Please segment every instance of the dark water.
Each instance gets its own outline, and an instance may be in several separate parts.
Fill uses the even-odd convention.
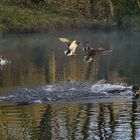
[[[33,34],[1,35],[0,40],[0,55],[12,62],[0,67],[0,96],[6,96],[21,88],[32,88],[41,87],[49,84],[50,85],[64,83],[70,80],[76,83],[85,82],[95,83],[101,79],[105,79],[110,83],[120,82],[130,84],[136,83],[140,84],[140,33],[136,32],[108,31],[71,30],[69,31],[60,31],[43,34]],[[108,140],[112,139],[119,140],[121,139],[126,140],[130,139],[135,140],[140,140],[140,99],[133,100],[119,99],[121,98],[105,100],[87,100],[83,102],[79,99],[72,101],[74,102],[55,103],[49,104],[45,103],[26,105],[22,106],[16,105],[10,102],[0,102],[0,139],[5,140],[27,140],[64,140],[95,140],[93,139]],[[112,53],[106,56],[97,56],[95,63],[85,64],[83,61],[84,52],[83,54],[81,45],[77,50],[78,56],[67,57],[64,55],[65,45],[58,41],[58,37],[68,37],[70,40],[75,39],[79,40],[81,44],[86,40],[90,41],[93,47],[103,47],[107,49],[111,49]]]

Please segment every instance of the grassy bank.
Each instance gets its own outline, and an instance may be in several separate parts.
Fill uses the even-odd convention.
[[[92,26],[93,22],[84,18],[74,14],[70,15],[61,13],[56,13],[52,11],[47,11],[43,9],[29,8],[20,8],[16,6],[12,6],[0,5],[0,14],[1,12],[0,19],[0,32],[5,32],[12,31],[19,32],[17,31],[24,32],[50,30],[58,28],[63,28],[63,27],[67,28],[72,27],[82,27],[86,26],[87,27]]]
[[[40,6],[35,5],[31,6],[24,6],[24,7],[17,5],[8,4],[3,0],[0,3],[0,32],[35,32],[46,31],[61,28],[72,28],[95,27],[112,27],[116,26],[115,22],[113,20],[109,20],[104,18],[100,20],[96,20],[87,15],[85,16],[81,15],[81,13],[74,9],[68,10],[60,10],[53,8],[51,8]],[[129,22],[128,27],[131,21],[135,23],[132,24],[136,24],[135,28],[139,29],[140,27],[140,18],[135,17],[135,19],[130,21],[130,15],[128,19],[126,16],[126,18],[122,25],[127,25]],[[137,22],[134,21],[137,20],[139,21]],[[134,19],[133,16],[132,19]]]

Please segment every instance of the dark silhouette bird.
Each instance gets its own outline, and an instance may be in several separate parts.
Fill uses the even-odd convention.
[[[76,53],[76,49],[79,44],[79,42],[75,40],[71,42],[66,38],[59,38],[60,41],[66,44],[68,49],[65,51],[64,50],[64,54],[68,56],[75,55],[76,55],[75,51]]]
[[[95,61],[95,57],[97,54],[100,55],[105,55],[109,53],[111,51],[106,49],[105,49],[101,47],[97,48],[92,48],[89,42],[87,41],[86,41],[83,46],[83,51],[87,52],[86,53],[86,55],[84,57],[84,62],[88,63],[94,61]]]

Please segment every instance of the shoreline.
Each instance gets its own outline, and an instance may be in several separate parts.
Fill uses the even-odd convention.
[[[137,13],[137,12],[132,14],[131,16],[125,16],[121,17],[123,14],[123,10],[122,13],[118,14],[118,19],[116,19],[115,13],[117,14],[115,10],[109,13],[105,15],[104,10],[101,8],[107,8],[106,5],[101,5],[99,6],[100,10],[96,9],[95,13],[97,13],[96,17],[91,10],[92,3],[88,3],[87,8],[83,9],[82,7],[86,5],[85,4],[79,5],[79,3],[75,2],[71,5],[68,4],[70,3],[65,3],[65,4],[60,2],[54,3],[44,1],[42,4],[46,4],[45,6],[36,4],[34,3],[22,3],[16,2],[15,0],[10,3],[3,1],[0,2],[0,10],[1,14],[0,19],[0,32],[1,34],[12,33],[39,33],[58,30],[63,29],[70,29],[75,28],[79,29],[84,28],[88,28],[113,30],[120,29],[124,30],[129,29],[133,29],[136,31],[140,31],[140,17]],[[120,6],[118,2],[118,4],[118,9]],[[109,7],[112,5],[108,5]],[[128,10],[131,11],[131,9]],[[112,4],[113,7],[113,2]],[[63,7],[58,7],[61,6]]]
[[[25,34],[40,33],[53,32],[58,31],[62,30],[60,31],[71,30],[76,30],[74,29],[78,30],[83,29],[93,30],[96,31],[94,30],[110,31],[120,30],[125,31],[129,31],[140,32],[140,29],[137,29],[130,27],[125,28],[116,26],[117,25],[106,25],[94,24],[90,26],[76,26],[72,27],[74,26],[65,27],[65,25],[60,27],[52,28],[46,28],[48,27],[40,28],[30,28],[28,29],[24,28],[26,29],[15,28],[7,29],[6,31],[2,32],[0,32],[0,34]]]

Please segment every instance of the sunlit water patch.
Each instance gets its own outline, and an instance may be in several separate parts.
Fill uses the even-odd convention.
[[[101,103],[97,102],[87,103],[73,103],[55,104],[43,105],[45,104],[17,106],[5,104],[0,104],[0,116],[1,114],[0,123],[0,130],[1,139],[31,139],[35,140],[42,139],[40,140],[49,139],[85,139],[90,140],[97,139],[114,139],[118,140],[122,139],[126,140],[131,139],[139,139],[140,133],[139,128],[140,130],[140,106],[139,108],[140,103],[137,101],[121,101],[117,102],[105,102]]]

